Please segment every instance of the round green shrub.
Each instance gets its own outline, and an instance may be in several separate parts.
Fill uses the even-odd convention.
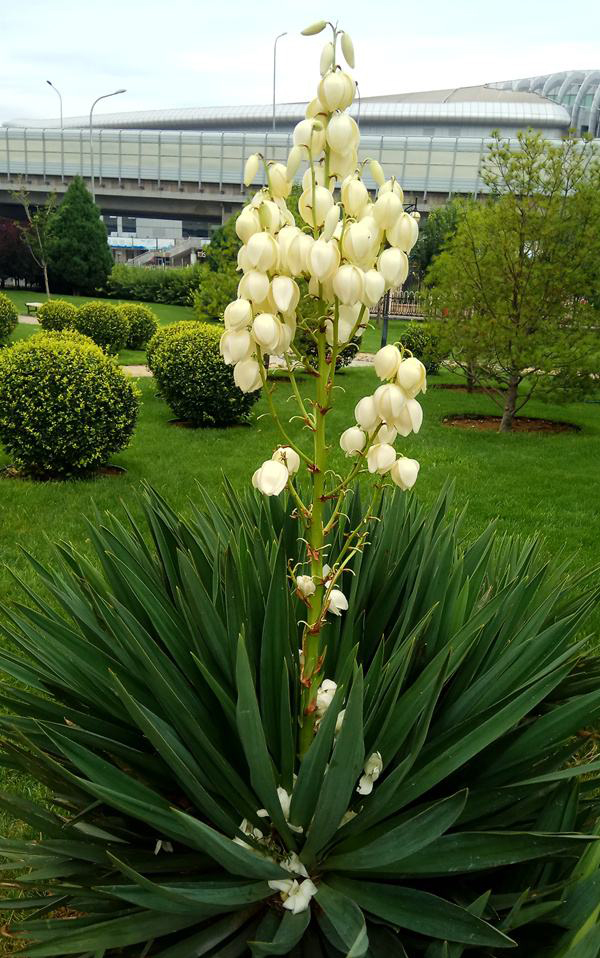
[[[129,332],[129,326],[126,318],[115,305],[106,302],[96,301],[91,301],[78,308],[73,323],[74,328],[91,339],[106,352],[114,355],[126,346]]]
[[[41,332],[0,352],[0,437],[16,466],[31,475],[61,478],[84,474],[104,464],[111,455],[126,446],[134,430],[139,402],[137,388],[112,359],[86,337],[76,332]]]
[[[158,320],[154,312],[146,305],[125,303],[118,306],[118,310],[127,322],[129,327],[127,347],[131,349],[143,349],[158,330]]]
[[[0,292],[0,344],[5,342],[16,327],[18,322],[18,313],[12,301],[4,294]]]
[[[77,312],[77,307],[73,304],[61,299],[51,299],[46,302],[38,309],[37,316],[43,329],[49,331],[59,331],[72,328]]]
[[[399,340],[404,347],[412,352],[424,365],[429,374],[436,374],[442,361],[446,358],[440,342],[439,334],[432,325],[424,322],[408,323],[403,322],[400,327]]]
[[[232,367],[225,365],[219,351],[221,329],[207,324],[186,322],[178,324],[178,330],[168,327],[153,337],[151,355],[152,369],[160,392],[178,418],[189,421],[196,425],[230,425],[246,419],[260,392],[244,393],[234,384]]]
[[[153,361],[156,350],[162,345],[178,335],[180,331],[188,329],[190,325],[190,321],[179,321],[179,322],[171,324],[162,328],[155,333],[148,343],[146,349],[146,362],[150,370],[154,372]]]

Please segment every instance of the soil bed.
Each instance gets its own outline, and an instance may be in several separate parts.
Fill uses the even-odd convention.
[[[517,416],[513,422],[512,431],[516,433],[527,432],[527,433],[554,434],[580,431],[580,427],[571,423]],[[467,413],[450,415],[443,418],[442,422],[446,425],[451,427],[479,431],[498,431],[501,420],[500,416]]]
[[[452,391],[469,394],[489,394],[489,391],[481,387],[473,387],[470,391],[467,386],[460,384],[438,384],[434,383],[430,384],[428,382],[428,388]]]

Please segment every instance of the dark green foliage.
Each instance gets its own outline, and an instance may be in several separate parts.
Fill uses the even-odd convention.
[[[411,254],[411,268],[422,280],[431,264],[443,249],[445,245],[455,232],[461,215],[468,208],[470,201],[460,198],[453,198],[441,207],[433,210],[425,218],[421,220],[418,240]]]
[[[0,352],[0,437],[16,466],[30,475],[62,478],[90,472],[105,463],[111,454],[125,447],[133,433],[138,409],[138,390],[117,365],[86,337],[75,332],[42,332]]]
[[[58,299],[51,299],[42,304],[37,313],[37,317],[43,329],[47,331],[61,331],[73,327],[77,313],[77,307],[73,304],[64,300]]]
[[[73,327],[78,331],[92,340],[109,354],[116,354],[127,345],[129,333],[129,324],[126,316],[119,308],[106,301],[90,301],[77,308],[76,314],[73,320]]]
[[[189,326],[189,320],[183,320],[163,327],[151,338],[146,347],[146,359],[148,367],[153,371],[154,369],[153,362],[155,353],[158,348],[172,339],[177,337],[181,331],[185,331]]]
[[[92,295],[105,287],[113,262],[107,239],[107,232],[100,213],[82,179],[75,176],[53,218],[49,233],[47,254],[52,286],[68,292]]]
[[[295,342],[299,350],[303,355],[307,356],[313,368],[318,369],[318,360],[317,347],[313,337],[309,333],[304,330],[300,329],[295,338]],[[349,366],[360,350],[360,337],[354,337],[340,352],[336,359],[336,370],[348,366]]]
[[[202,267],[198,264],[193,266],[178,268],[135,267],[122,264],[114,264],[106,285],[106,291],[109,297],[175,305],[192,306],[194,292],[199,287]]]
[[[32,255],[25,240],[23,230],[18,223],[6,218],[0,217],[0,282],[2,286],[7,278],[18,281],[24,281],[29,285],[37,285],[41,280],[41,272]]]
[[[398,339],[404,347],[412,352],[425,366],[428,374],[436,374],[439,370],[440,363],[444,360],[445,354],[441,346],[439,332],[434,321],[429,323],[420,322],[402,323],[400,327]]]
[[[237,257],[241,244],[235,229],[237,214],[230,217],[225,224],[214,232],[210,243],[205,250],[205,260],[201,268],[200,285],[194,295],[193,304],[197,317],[202,321],[211,321],[221,318],[227,305],[236,298],[240,275],[237,271]]]
[[[243,393],[234,383],[232,367],[225,365],[219,351],[221,328],[206,324],[184,323],[177,324],[157,333],[150,343],[148,360],[161,394],[179,419],[186,420],[198,426],[231,425],[245,420],[260,394],[260,390],[250,393]]]
[[[148,307],[138,304],[125,303],[118,306],[119,313],[125,318],[128,325],[128,332],[127,347],[131,349],[143,349],[158,329],[158,320],[155,313]]]
[[[0,292],[0,345],[5,342],[16,327],[18,322],[18,313],[12,301],[4,294]]]
[[[600,765],[580,731],[597,725],[600,714],[600,663],[584,653],[582,622],[596,595],[593,580],[569,577],[564,562],[540,563],[535,542],[496,537],[491,529],[469,545],[461,539],[460,520],[447,516],[447,496],[425,512],[411,495],[391,494],[347,585],[350,611],[324,631],[325,675],[338,681],[338,691],[301,766],[295,749],[300,605],[284,583],[287,560],[298,560],[302,528],[292,516],[293,501],[238,495],[227,486],[225,509],[210,501],[184,522],[155,492],[145,490],[143,501],[149,531],[108,517],[89,527],[99,566],[63,543],[58,568],[36,568],[52,599],[36,596],[9,613],[4,631],[14,651],[0,653],[7,680],[0,690],[3,765],[42,780],[53,797],[52,807],[33,804],[16,794],[0,796],[2,809],[31,826],[37,840],[1,839],[0,851],[22,891],[21,913],[10,929],[31,942],[25,955],[174,958],[276,955],[432,958],[495,958],[510,950],[518,958],[595,958],[599,953],[597,820]],[[267,881],[291,877],[276,862],[296,847],[318,886],[309,910],[292,916]],[[233,841],[242,818],[267,832],[258,808],[267,807],[279,838],[269,858]],[[354,789],[363,758],[378,749],[384,769],[371,795],[362,798]],[[290,790],[297,772],[289,823],[311,825],[307,833],[290,830],[277,803],[276,785]],[[334,554],[363,511],[355,493],[331,547]],[[346,709],[340,733],[333,739],[339,708]],[[339,827],[347,807],[357,815]]]

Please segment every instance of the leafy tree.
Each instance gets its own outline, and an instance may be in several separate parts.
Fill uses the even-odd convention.
[[[235,231],[236,214],[234,214],[214,233],[210,243],[205,250],[205,259],[201,266],[200,285],[193,297],[195,313],[201,321],[211,321],[221,317],[228,303],[236,297],[237,286],[240,278],[237,272],[237,256],[241,243]]]
[[[39,270],[24,239],[23,232],[19,225],[12,220],[3,218],[0,221],[0,286],[4,286],[6,279],[23,280],[30,282],[37,281],[39,277]]]
[[[56,209],[56,197],[54,193],[50,193],[45,204],[40,204],[32,211],[28,192],[23,189],[13,194],[14,198],[20,201],[24,209],[27,221],[27,227],[20,227],[22,238],[31,256],[43,275],[46,295],[50,298],[50,293],[48,273],[50,238],[51,231]]]
[[[415,273],[422,279],[433,261],[439,254],[447,241],[455,232],[461,211],[465,208],[467,201],[461,198],[454,198],[441,207],[432,211],[420,225],[419,238],[411,254],[411,264]]]
[[[503,410],[500,431],[510,431],[516,414],[537,391],[564,400],[580,397],[594,387],[599,348],[597,335],[600,280],[600,160],[590,140],[567,139],[558,144],[546,140],[539,134],[530,131],[519,135],[519,146],[515,149],[495,135],[481,174],[491,193],[487,201],[467,207],[460,216],[456,232],[430,267],[428,281],[434,288],[434,300],[447,318],[443,329],[454,359],[491,393]]]
[[[100,212],[81,178],[77,176],[70,185],[52,221],[49,246],[49,263],[51,276],[60,288],[74,292],[91,294],[105,286],[112,266],[112,256],[108,246],[106,228],[101,219]]]

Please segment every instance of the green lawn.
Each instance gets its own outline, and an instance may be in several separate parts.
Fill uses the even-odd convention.
[[[591,403],[555,406],[532,402],[527,408],[528,415],[568,420],[581,425],[581,433],[554,435],[503,435],[450,429],[442,424],[443,416],[455,412],[494,412],[494,407],[487,397],[431,388],[423,400],[426,418],[420,434],[398,442],[398,448],[422,462],[416,494],[429,503],[448,479],[456,479],[456,506],[469,505],[464,527],[466,535],[474,535],[497,517],[500,530],[528,535],[540,532],[546,537],[546,553],[576,553],[577,564],[587,567],[597,562],[600,533],[600,406]],[[184,430],[167,424],[172,414],[164,402],[155,397],[153,380],[140,380],[144,401],[132,445],[112,460],[127,469],[125,477],[62,483],[44,483],[5,479],[0,481],[0,507],[3,517],[3,533],[0,545],[0,590],[12,600],[20,593],[9,571],[31,578],[20,547],[26,548],[45,561],[51,554],[50,541],[63,537],[86,549],[88,542],[84,516],[90,516],[94,507],[119,511],[123,502],[137,514],[136,493],[144,478],[167,496],[175,508],[187,511],[189,500],[199,496],[197,484],[217,496],[223,472],[238,489],[249,484],[252,471],[270,454],[278,438],[267,412],[264,398],[254,407],[253,424],[227,429]],[[352,368],[339,377],[345,391],[327,424],[336,450],[334,468],[341,468],[343,456],[337,447],[337,437],[352,421],[352,410],[359,397],[375,389],[377,382],[371,369]],[[282,382],[277,386],[276,400],[283,417],[293,415],[289,384]],[[290,432],[306,442],[298,421],[290,424]],[[447,374],[430,382],[455,381]],[[307,392],[312,385],[306,380],[301,387]],[[8,462],[7,456],[1,456],[0,466]]]
[[[194,320],[195,314],[191,307],[154,303],[146,304],[155,312],[161,325],[166,325],[170,323],[182,320]],[[2,291],[13,301],[20,315],[27,315],[27,310],[25,304],[29,302],[44,302],[46,298],[44,292],[38,292],[6,289]],[[103,297],[74,296],[57,294],[52,298],[60,298],[77,305],[94,300],[98,300]],[[132,302],[128,300],[112,299],[107,301],[114,303]]]

